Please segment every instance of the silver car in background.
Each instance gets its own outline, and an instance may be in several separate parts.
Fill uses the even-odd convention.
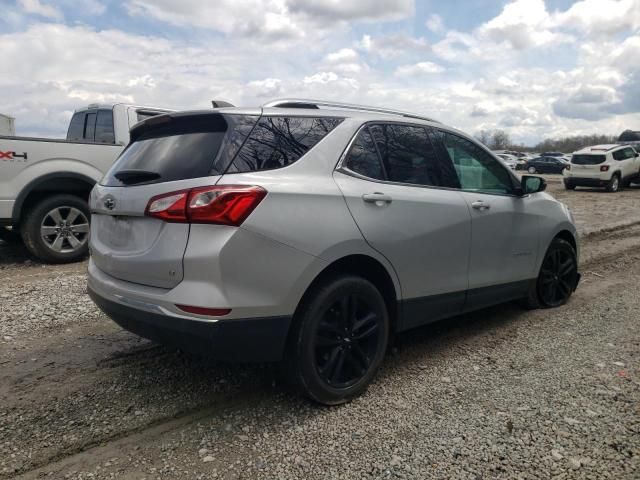
[[[486,148],[463,133],[418,115],[370,107],[292,99],[273,102],[257,109],[226,108],[161,115],[134,126],[129,145],[90,196],[92,215],[88,290],[95,303],[119,325],[148,339],[231,361],[281,361],[290,381],[310,398],[325,404],[339,404],[363,392],[383,360],[391,336],[423,324],[516,299],[529,308],[560,306],[568,300],[579,281],[577,234],[568,208],[544,192],[545,180],[527,175],[520,180]]]

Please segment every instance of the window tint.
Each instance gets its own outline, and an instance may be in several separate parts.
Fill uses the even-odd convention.
[[[575,153],[572,157],[571,163],[579,165],[594,165],[602,163],[606,161],[606,156],[604,155],[577,154]]]
[[[229,133],[225,137],[221,147],[211,170],[211,175],[220,175],[226,172],[230,164],[248,137],[258,120],[259,116],[235,115],[227,115],[226,118],[229,125],[228,129]]]
[[[151,127],[134,140],[123,152],[105,177],[104,186],[123,186],[124,184],[113,175],[124,170],[143,170],[157,173],[161,177],[145,183],[157,183],[208,176],[227,130],[227,123],[224,116],[216,114],[189,117],[175,117],[172,122]]]
[[[96,113],[92,112],[87,114],[86,118],[84,135],[83,136],[85,141],[93,142],[95,138],[96,117]]]
[[[112,110],[98,110],[95,131],[95,141],[98,143],[106,143],[111,144],[115,143],[114,127],[113,122],[113,114]]]
[[[377,151],[370,134],[368,128],[364,128],[358,135],[353,143],[344,163],[345,167],[354,172],[373,179],[385,179],[385,178]]]
[[[513,191],[513,181],[511,176],[503,165],[486,152],[479,146],[468,140],[450,133],[441,131],[437,134],[442,141],[445,150],[457,173],[461,189],[466,190],[507,194]]]
[[[440,163],[424,128],[420,127],[392,124],[374,125],[370,127],[371,134],[380,154],[386,176],[389,181],[432,186],[451,186],[453,170],[447,172]]]
[[[67,134],[67,140],[78,141],[83,140],[84,131],[85,119],[86,114],[83,112],[74,114],[70,122]]]
[[[252,132],[249,139],[245,142],[229,169],[227,173],[234,173],[267,170],[285,167],[295,162],[312,148],[343,120],[336,118],[285,117],[262,117]]]

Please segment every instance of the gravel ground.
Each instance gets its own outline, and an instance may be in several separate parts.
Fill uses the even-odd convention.
[[[86,264],[43,266],[29,260],[20,247],[0,247],[0,478],[76,478],[81,479],[248,478],[469,478],[589,478],[640,479],[640,345],[638,281],[640,277],[640,224],[593,234],[587,224],[608,228],[636,221],[633,215],[640,192],[633,190],[611,195],[596,191],[566,192],[552,182],[549,189],[571,207],[583,234],[583,282],[569,305],[558,309],[525,312],[513,305],[496,307],[423,328],[401,337],[394,353],[389,355],[378,378],[364,396],[342,407],[320,408],[283,390],[270,365],[223,365],[158,346],[122,330],[97,311],[84,292]],[[596,206],[614,198],[616,214],[602,219]]]

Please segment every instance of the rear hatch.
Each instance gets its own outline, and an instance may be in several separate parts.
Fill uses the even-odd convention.
[[[92,221],[90,242],[92,259],[99,269],[118,279],[155,287],[172,288],[183,280],[183,257],[188,241],[190,228],[189,223],[167,221],[149,216],[145,213],[155,197],[216,184],[257,121],[260,115],[238,115],[207,111],[203,112],[187,112],[158,116],[136,125],[131,132],[131,142],[100,183],[94,189],[91,196]]]

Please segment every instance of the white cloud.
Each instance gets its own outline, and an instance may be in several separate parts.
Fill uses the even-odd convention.
[[[258,98],[264,98],[280,96],[282,93],[282,80],[275,78],[265,78],[267,79],[251,81],[247,85],[247,92]]]
[[[426,61],[413,64],[404,65],[400,66],[395,70],[394,75],[398,77],[413,77],[434,74],[440,73],[444,71],[444,67],[435,63]]]
[[[417,54],[425,53],[430,51],[430,45],[424,37],[413,37],[403,33],[391,34],[375,37],[365,34],[360,41],[356,43],[356,48],[373,56],[378,56],[386,59],[390,59]]]
[[[426,25],[429,30],[434,33],[439,33],[443,32],[445,28],[444,25],[443,20],[441,16],[437,14],[431,14],[427,20]]]
[[[26,13],[34,14],[51,19],[57,20],[61,20],[63,16],[60,10],[55,7],[51,5],[41,3],[39,0],[18,0],[18,3]]]
[[[566,12],[557,12],[554,16],[554,23],[558,26],[573,30],[580,30],[589,34],[617,34],[624,30],[640,28],[640,2],[636,0],[585,0],[574,3]]]
[[[288,8],[293,12],[330,21],[393,21],[411,16],[414,12],[414,0],[287,0]]]

